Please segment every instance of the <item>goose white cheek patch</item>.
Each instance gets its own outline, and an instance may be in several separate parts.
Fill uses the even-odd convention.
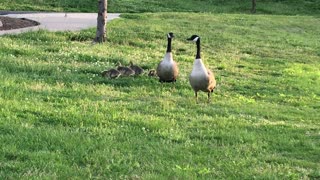
[[[196,42],[199,38],[200,37],[196,37],[196,38],[192,40]]]

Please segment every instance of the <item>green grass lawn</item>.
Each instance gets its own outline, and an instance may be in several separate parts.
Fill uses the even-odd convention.
[[[123,13],[134,12],[200,12],[223,13],[249,13],[251,8],[251,0],[108,0],[108,11],[111,12]],[[47,11],[52,11],[93,12],[97,12],[97,5],[98,0],[49,0],[1,0],[0,5],[0,10]],[[273,14],[296,15],[296,14],[303,15],[320,15],[320,3],[316,0],[257,0],[257,14]]]
[[[114,20],[108,23],[108,43],[92,46],[91,41],[95,34],[95,28],[78,32],[59,32],[53,33],[45,31],[33,32],[17,35],[0,36],[0,179],[87,179],[91,178],[110,179],[310,179],[320,179],[320,42],[320,18],[309,16],[257,15],[171,12],[165,13],[123,14],[121,19]],[[173,54],[180,67],[180,75],[176,84],[160,84],[156,78],[151,78],[146,75],[138,77],[123,77],[111,80],[101,77],[99,72],[112,67],[119,61],[124,65],[132,61],[142,66],[147,70],[155,68],[164,55],[166,48],[166,32],[174,32],[176,37],[173,41]],[[215,73],[218,86],[212,97],[212,103],[206,104],[206,93],[199,93],[199,104],[195,103],[194,94],[188,82],[188,76],[191,71],[195,54],[195,45],[184,40],[193,34],[199,34],[202,39],[203,61]]]

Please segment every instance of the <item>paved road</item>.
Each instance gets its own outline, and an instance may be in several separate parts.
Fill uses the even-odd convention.
[[[7,34],[14,34],[41,29],[45,29],[51,31],[77,31],[82,29],[86,29],[91,27],[95,27],[97,24],[97,13],[45,13],[23,12],[25,13],[17,12],[18,13],[11,12],[7,12],[5,16],[17,18],[25,18],[33,20],[38,22],[41,24],[38,26],[30,27],[26,28],[11,30],[4,31],[0,31],[0,35]],[[108,21],[118,18],[120,14],[116,13],[108,13],[107,20]]]

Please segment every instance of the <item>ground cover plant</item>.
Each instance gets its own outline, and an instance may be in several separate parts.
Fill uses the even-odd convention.
[[[62,179],[73,178],[86,179],[90,178],[115,179],[247,179],[255,178],[268,179],[320,179],[320,124],[319,120],[320,84],[319,44],[320,26],[319,19],[312,16],[303,16],[190,13],[171,12],[165,13],[123,14],[121,18],[108,23],[108,42],[101,45],[91,45],[96,29],[91,29],[78,32],[61,32],[53,33],[45,31],[33,32],[17,35],[0,36],[0,179],[35,178]],[[165,53],[166,33],[172,31],[177,36],[173,41],[173,54],[180,67],[180,76],[176,84],[160,84],[157,79],[146,76],[134,77],[127,77],[111,80],[99,76],[100,71],[113,67],[119,60],[123,65],[132,61],[147,69],[154,69]],[[188,75],[191,70],[195,54],[195,45],[186,41],[189,36],[196,33],[202,37],[203,60],[216,74],[218,86],[213,95],[211,104],[206,104],[206,93],[199,94],[199,104],[195,103],[194,95],[188,82]]]

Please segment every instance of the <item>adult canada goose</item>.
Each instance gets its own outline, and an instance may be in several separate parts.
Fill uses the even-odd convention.
[[[194,35],[187,39],[187,40],[196,42],[197,52],[196,51],[196,56],[191,74],[190,73],[189,80],[190,84],[195,92],[196,102],[198,102],[197,94],[199,90],[200,91],[207,92],[208,94],[208,103],[210,100],[210,93],[213,92],[213,91],[216,86],[216,81],[214,75],[210,70],[206,68],[201,59],[200,50],[200,38],[198,35]]]
[[[134,69],[135,75],[139,75],[143,73],[144,71],[140,66],[136,65],[135,65],[131,62],[130,61],[130,66],[129,66],[133,71]]]
[[[105,77],[112,78],[110,79],[118,78],[121,74],[118,70],[114,69],[109,69],[111,70],[106,70],[101,73],[102,76]]]
[[[156,72],[159,77],[159,81],[162,82],[175,82],[178,75],[179,70],[178,69],[177,63],[173,60],[171,44],[172,39],[174,36],[172,32],[171,32],[167,34],[167,37],[168,41],[166,53],[163,59],[158,65]]]
[[[135,74],[134,70],[132,70],[132,69],[128,67],[122,66],[120,62],[118,62],[117,70],[121,73],[122,76],[131,76]]]

